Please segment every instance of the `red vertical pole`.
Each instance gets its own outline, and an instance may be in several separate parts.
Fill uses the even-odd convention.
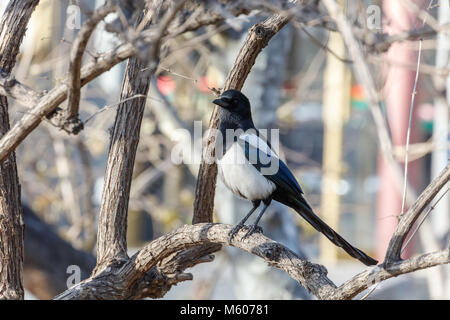
[[[388,122],[392,136],[393,146],[405,146],[407,133],[411,100],[415,77],[415,71],[395,64],[396,63],[416,65],[418,52],[408,47],[408,43],[397,43],[392,45],[386,55],[384,95],[386,101]],[[379,260],[384,258],[389,241],[397,225],[397,215],[401,214],[402,193],[396,185],[398,181],[393,180],[389,168],[380,155],[378,163],[378,171],[380,182],[379,190],[377,195],[376,222],[376,255]],[[383,1],[384,23],[384,31],[390,34],[421,27],[422,21],[400,1]],[[413,186],[418,186],[421,178],[420,161],[409,162],[408,177]],[[416,121],[413,116],[410,143],[417,142],[420,135]],[[422,8],[425,1],[421,0],[414,3]],[[418,100],[416,95],[416,106]],[[410,244],[409,248],[414,247]]]

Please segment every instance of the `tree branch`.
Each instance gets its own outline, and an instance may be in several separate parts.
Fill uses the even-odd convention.
[[[127,288],[133,287],[146,273],[160,261],[175,253],[185,249],[212,244],[228,244],[228,234],[233,226],[221,224],[197,224],[192,226],[186,225],[149,243],[116,271],[106,270],[59,295],[56,299],[112,299],[123,298],[123,292],[127,292]],[[327,277],[325,268],[301,259],[292,251],[260,234],[255,234],[244,240],[240,240],[246,232],[243,228],[233,240],[231,245],[261,257],[275,266],[285,271],[316,295],[325,296],[331,292],[335,287]]]
[[[437,35],[436,30],[430,27],[426,26],[421,28],[404,31],[391,35],[384,33],[379,34],[374,32],[366,32],[361,29],[355,29],[355,35],[366,45],[368,49],[374,53],[383,53],[389,50],[392,44],[407,41],[422,39],[432,37]],[[450,30],[450,25],[448,24],[442,26],[441,29],[446,31]]]
[[[140,128],[145,106],[146,98],[126,99],[131,96],[147,94],[149,83],[149,77],[141,77],[140,70],[144,67],[137,57],[129,59],[126,70],[126,75],[123,81],[120,101],[125,101],[118,105],[114,126],[112,132],[104,183],[97,238],[97,263],[94,274],[113,260],[127,260],[127,248],[126,241],[127,219],[130,187],[136,152],[139,140]]]
[[[22,280],[24,252],[24,228],[21,201],[21,193],[17,170],[15,153],[8,153],[6,160],[0,164],[0,299],[23,299],[24,295]],[[32,13],[39,2],[38,0],[14,0],[10,1],[0,22],[0,68],[5,76],[9,75],[13,68],[30,18]],[[0,136],[5,137],[10,127],[8,109],[8,102],[6,96],[0,96]]]
[[[105,177],[98,232],[97,263],[94,274],[113,261],[122,261],[127,260],[127,250],[126,239],[128,207],[131,182],[136,152],[139,140],[141,122],[143,117],[146,99],[142,98],[132,99],[127,98],[137,95],[146,96],[153,72],[142,74],[141,70],[145,67],[139,58],[135,57],[128,62],[120,99],[123,103],[119,104],[113,129]],[[167,28],[178,12],[186,1],[182,0],[167,12],[162,19],[161,27]],[[155,70],[159,60],[159,48],[154,48],[152,54],[157,56],[151,56],[150,64],[155,64]],[[145,14],[144,19],[150,19],[146,21],[139,21],[139,23],[149,24],[152,18]],[[159,39],[163,37],[165,30],[159,29],[158,34]],[[159,47],[162,41],[157,38],[154,45]]]
[[[389,244],[385,259],[385,264],[389,265],[397,261],[401,260],[401,252],[402,246],[408,234],[419,216],[442,188],[447,184],[450,179],[450,164],[448,164],[434,180],[429,184],[416,201],[405,214],[402,215],[396,230]]]
[[[63,80],[61,84],[55,87],[47,93],[39,93],[27,87],[12,79],[0,74],[0,93],[6,93],[10,95],[26,106],[30,108],[30,112],[23,116],[0,140],[0,162],[4,161],[7,156],[45,119],[51,119],[57,114],[56,109],[67,97],[67,92],[69,88],[69,79]],[[139,54],[140,50],[132,43],[122,43],[114,49],[99,56],[95,61],[88,63],[81,69],[80,74],[81,87],[82,87],[117,64],[133,56]],[[213,13],[211,18],[207,14],[205,18],[182,21],[179,25],[171,25],[170,31],[164,37],[166,40],[185,32],[190,31],[194,31],[204,26],[217,23],[225,20],[225,17],[221,16],[217,13]],[[237,15],[244,13],[248,13],[253,7],[244,1],[239,1],[231,7],[233,9],[232,14]],[[143,44],[150,45],[156,40],[156,35],[148,30],[144,30],[138,38],[142,40]],[[59,120],[50,120],[53,125],[58,126]],[[205,11],[204,7],[200,6],[198,10]],[[194,11],[191,15],[196,15]]]
[[[439,265],[450,263],[450,249],[440,251],[421,255],[410,258],[406,260],[396,262],[386,266],[385,264],[374,267],[370,267],[354,277],[336,289],[337,290],[326,299],[336,300],[351,299],[364,290],[375,284],[393,277],[423,269]]]
[[[339,287],[334,284],[327,276],[327,271],[325,267],[302,259],[289,249],[257,232],[246,239],[242,239],[247,230],[241,229],[230,244],[228,234],[233,229],[231,225],[212,223],[207,224],[201,223],[194,225],[186,225],[149,243],[121,266],[113,268],[109,267],[93,277],[71,288],[54,299],[120,299],[129,298],[130,288],[134,288],[145,275],[160,262],[176,253],[189,248],[215,244],[230,245],[260,257],[271,265],[284,271],[303,286],[311,293],[320,299],[351,299],[377,281],[382,281],[406,273],[450,262],[449,249],[439,252],[426,254],[393,264],[386,268],[382,266],[370,267]],[[201,255],[197,255],[193,260],[192,265],[196,264],[196,259]],[[150,292],[155,288],[146,287]],[[183,280],[190,280],[185,275]],[[189,255],[185,256],[189,259]]]
[[[107,1],[104,5],[94,11],[92,14],[83,25],[76,37],[73,43],[70,55],[69,74],[68,104],[65,112],[64,119],[60,125],[65,131],[76,134],[83,129],[83,123],[78,118],[78,113],[80,100],[81,78],[81,73],[80,71],[84,52],[91,35],[98,23],[104,19],[109,14],[116,11],[116,5],[109,1]]]

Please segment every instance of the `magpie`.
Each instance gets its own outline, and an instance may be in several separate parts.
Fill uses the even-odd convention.
[[[252,119],[250,102],[244,94],[237,90],[227,90],[217,99],[212,102],[219,106],[219,117],[218,134],[216,138],[216,153],[219,176],[226,186],[236,195],[252,202],[253,207],[245,216],[230,232],[229,236],[230,242],[235,235],[244,225],[247,220],[263,202],[263,208],[259,213],[253,225],[250,226],[244,238],[261,228],[257,225],[269,206],[272,200],[277,201],[293,209],[318,231],[322,233],[335,245],[342,248],[351,256],[359,260],[366,265],[376,265],[378,262],[350,244],[316,215],[303,196],[303,192],[295,177],[285,164],[273,150],[270,144],[255,127]]]

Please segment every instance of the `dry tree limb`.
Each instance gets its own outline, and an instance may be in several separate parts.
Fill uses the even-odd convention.
[[[26,226],[25,235],[24,287],[40,299],[49,299],[67,289],[68,273],[66,272],[71,265],[79,268],[81,280],[87,279],[95,266],[95,257],[89,253],[73,248],[70,243],[60,238],[56,232],[48,225],[39,219],[26,205],[23,209]],[[128,292],[128,299],[138,299],[146,297],[159,298],[165,295],[173,285],[186,280],[192,280],[192,274],[183,273],[185,269],[200,263],[211,262],[214,258],[211,253],[220,249],[220,245],[204,246],[203,251],[189,249],[184,252],[178,252],[162,260],[158,265],[151,268]]]
[[[56,297],[56,299],[122,299],[141,298],[146,296],[157,297],[164,295],[171,286],[178,281],[191,280],[191,275],[183,273],[185,268],[190,261],[190,266],[212,260],[210,254],[220,249],[220,245],[231,245],[260,257],[271,265],[284,271],[303,286],[311,293],[320,299],[350,299],[369,287],[373,284],[399,275],[450,262],[450,249],[425,254],[401,261],[392,261],[387,260],[381,265],[369,267],[364,271],[338,287],[328,278],[325,267],[302,259],[285,247],[259,233],[242,240],[245,229],[240,230],[236,237],[230,243],[228,235],[233,226],[222,224],[204,224],[200,223],[192,226],[185,226],[152,241],[130,258],[126,257],[120,261],[111,261],[103,266],[88,279]],[[441,188],[448,182],[450,174],[450,165],[448,165],[441,175],[433,180],[428,188],[424,191],[411,208],[403,217],[391,242],[394,253],[399,248],[418,216],[432,200]],[[151,281],[156,278],[151,274],[157,266],[171,274],[168,270],[174,270],[174,274],[168,278],[162,275],[157,279],[165,278],[163,286]],[[175,257],[183,257],[181,265],[176,266],[165,265],[167,261]]]
[[[241,48],[227,77],[223,90],[231,89],[231,88],[239,90],[243,88],[244,83],[254,64],[258,55],[276,33],[287,24],[291,17],[290,15],[282,15],[274,14],[263,22],[256,24],[250,29],[246,40]],[[193,224],[203,222],[212,222],[215,189],[217,172],[217,167],[216,163],[207,164],[203,156],[199,171],[195,194]],[[213,130],[210,130],[203,145],[204,154],[214,155],[214,141]],[[218,125],[218,108],[215,107],[210,120],[209,129],[217,129]]]
[[[96,272],[114,260],[120,261],[127,259],[126,231],[130,188],[136,152],[139,140],[140,128],[146,100],[145,98],[127,99],[129,97],[137,94],[146,96],[148,90],[149,82],[149,76],[141,77],[140,71],[143,67],[138,58],[134,57],[128,61],[123,82],[120,100],[124,100],[118,107],[112,132],[107,164],[105,174],[97,237],[97,261]]]
[[[76,134],[83,129],[83,123],[78,118],[78,113],[80,101],[81,77],[81,71],[82,58],[88,42],[97,24],[105,18],[109,14],[115,11],[116,7],[114,3],[110,1],[106,1],[104,5],[94,11],[90,17],[86,21],[78,33],[73,43],[70,54],[69,75],[68,103],[62,120],[60,125],[62,129],[72,134]]]
[[[450,249],[445,249],[445,250],[424,254],[390,264],[389,266],[381,265],[383,266],[370,267],[357,275],[337,288],[333,293],[326,297],[326,299],[339,300],[345,300],[354,298],[355,296],[371,286],[384,280],[404,274],[440,265],[450,263]]]
[[[51,123],[57,126],[59,122],[51,119],[57,114],[56,109],[67,97],[67,92],[69,88],[68,79],[62,81],[62,83],[46,93],[39,93],[23,85],[12,78],[0,73],[0,94],[6,94],[16,99],[21,103],[30,108],[30,111],[19,120],[0,140],[0,162],[4,161],[7,156],[45,119],[49,119]],[[80,74],[81,86],[83,86],[121,62],[133,56],[139,54],[139,49],[132,43],[123,43],[115,48],[99,56],[95,61],[88,63],[81,68]],[[207,14],[203,17],[192,20],[188,20],[170,28],[169,32],[163,37],[167,39],[174,37],[188,31],[194,31],[203,26],[223,22],[226,18],[216,13]],[[232,15],[237,15],[251,11],[252,6],[244,1],[239,1],[230,6]],[[143,31],[140,36],[145,44],[152,44],[156,39],[156,34],[147,31]],[[204,12],[210,12],[201,7],[197,10]]]
[[[41,221],[29,208],[23,207],[24,219],[27,226],[25,233],[25,250],[24,285],[28,290],[40,299],[49,299],[67,289],[68,267],[74,265],[80,268],[82,280],[88,278],[95,265],[95,257],[89,253],[75,249],[67,242],[59,237],[52,227]],[[157,298],[164,296],[171,286],[181,281],[192,280],[192,275],[184,273],[184,269],[189,268],[200,263],[210,262],[215,258],[209,254],[213,252],[221,245],[204,246],[203,252],[188,250],[174,254],[162,260],[158,265],[151,268],[129,292],[127,298],[138,299],[146,297]]]
[[[123,81],[120,100],[125,101],[118,105],[114,126],[112,132],[101,205],[97,241],[97,265],[94,271],[94,275],[114,261],[124,261],[128,260],[127,251],[126,236],[128,208],[131,182],[143,115],[146,101],[143,97],[135,99],[127,99],[132,96],[139,95],[146,96],[153,73],[142,74],[141,70],[145,67],[139,57],[133,57],[128,61],[125,77]],[[157,36],[162,39],[166,29],[182,7],[185,1],[181,0],[163,16],[161,26],[165,30],[159,29]],[[152,53],[158,55],[150,57],[154,60],[149,62],[157,65],[159,60],[159,48],[154,48]],[[152,18],[145,14],[144,18],[150,21],[139,21],[149,25]],[[156,38],[155,45],[161,46],[161,40]]]
[[[436,36],[437,33],[436,30],[430,27],[424,26],[425,27],[400,32],[396,34],[390,35],[383,33],[379,34],[375,33],[366,33],[361,30],[355,29],[355,35],[366,45],[368,49],[374,53],[381,53],[385,52],[390,48],[392,44],[407,41],[423,39]],[[442,26],[441,29],[450,32],[450,25],[448,24]]]
[[[24,293],[22,279],[24,252],[24,226],[22,214],[21,195],[20,186],[17,171],[15,153],[9,153],[7,158],[0,165],[0,299],[23,299]],[[0,22],[0,67],[3,75],[9,75],[14,67],[19,49],[26,31],[27,25],[33,11],[38,4],[40,0],[14,0],[10,1]],[[5,137],[10,128],[7,96],[0,96],[0,136]]]
[[[134,287],[147,272],[161,261],[180,251],[195,247],[203,247],[213,244],[228,244],[228,234],[233,226],[221,224],[197,224],[192,226],[186,225],[151,242],[142,249],[117,269],[105,269],[100,273],[73,287],[56,297],[56,299],[123,299],[128,293],[129,288]],[[287,272],[319,296],[325,296],[327,292],[332,292],[335,287],[327,277],[325,268],[300,259],[293,252],[260,234],[255,234],[245,240],[239,241],[246,231],[242,229],[233,240],[232,245],[259,256]]]
[[[0,93],[5,93],[10,94],[17,99],[20,103],[25,104],[31,108],[0,140],[0,162],[4,160],[43,120],[48,119],[52,122],[51,118],[56,114],[55,110],[67,97],[67,91],[69,87],[66,80],[62,83],[43,95],[9,78],[0,76]],[[109,70],[115,65],[136,54],[137,51],[132,44],[126,44],[106,53],[98,58],[96,62],[89,63],[81,69],[81,85],[83,86],[101,74]],[[54,125],[58,125],[57,121]]]
[[[246,239],[242,239],[246,231],[242,228],[230,244],[228,235],[232,227],[231,225],[209,223],[209,224],[200,223],[195,225],[186,225],[149,243],[126,262],[118,267],[110,267],[59,295],[54,299],[121,299],[130,298],[130,288],[135,288],[151,269],[175,253],[194,247],[202,247],[213,244],[230,245],[260,257],[272,266],[283,270],[311,293],[320,299],[350,299],[373,284],[373,280],[382,281],[403,274],[445,263],[450,263],[450,250],[445,250],[438,252],[425,254],[395,263],[385,268],[379,267],[369,267],[364,271],[342,285],[338,287],[327,277],[327,271],[325,267],[302,259],[289,249],[259,233],[255,233]],[[194,261],[200,262],[211,261],[207,254],[205,258],[195,257]],[[182,280],[190,280],[186,274],[180,273]],[[159,289],[150,287],[145,287],[150,293]],[[146,296],[144,292],[138,295],[135,291],[136,297]]]
[[[440,175],[433,180],[422,193],[416,201],[413,206],[410,207],[408,211],[401,216],[396,230],[389,244],[385,259],[385,264],[388,265],[400,260],[401,250],[404,242],[408,234],[412,228],[415,222],[423,211],[437,194],[450,180],[450,163],[441,171]]]

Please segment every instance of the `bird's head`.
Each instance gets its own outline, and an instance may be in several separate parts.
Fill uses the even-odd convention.
[[[250,104],[248,98],[241,92],[237,90],[230,89],[222,93],[222,94],[219,98],[214,100],[213,103],[230,112],[241,117],[249,117],[251,113],[250,112]]]

